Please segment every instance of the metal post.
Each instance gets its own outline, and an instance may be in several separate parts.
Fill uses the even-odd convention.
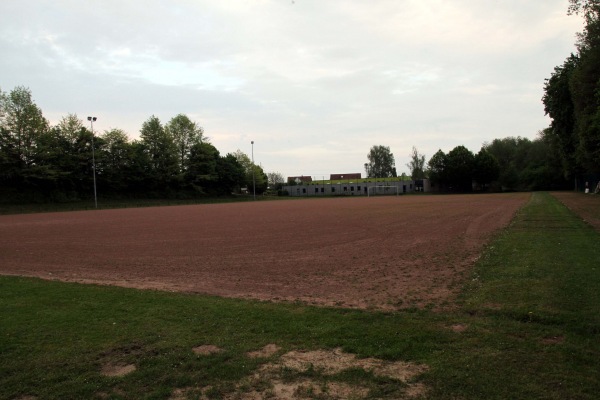
[[[95,208],[98,208],[97,199],[96,178],[96,173],[95,156],[94,139],[93,122],[97,120],[97,118],[95,117],[88,116],[87,118],[91,125],[92,139],[92,144],[93,166],[93,180],[94,194]]]
[[[252,149],[252,168],[253,186],[253,200],[256,200],[255,187],[255,170],[253,153],[253,149],[254,141],[251,141]]]

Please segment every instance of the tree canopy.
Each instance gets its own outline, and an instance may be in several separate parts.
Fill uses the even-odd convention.
[[[561,159],[567,178],[575,178],[587,174],[600,174],[600,0],[570,0],[569,13],[582,15],[585,23],[584,30],[578,36],[577,48],[579,53],[569,55],[563,64],[556,67],[545,85],[543,100],[546,112],[552,120],[549,131],[544,135],[553,136],[555,140],[548,140],[549,144],[558,146]]]
[[[20,86],[7,93],[0,91],[0,201],[60,201],[88,199],[92,196],[93,183],[92,164],[92,141],[94,142],[98,191],[100,197],[182,197],[230,194],[245,184],[246,178],[243,168],[231,154],[221,157],[217,149],[205,140],[202,128],[183,114],[176,115],[165,127],[156,116],[151,116],[142,124],[139,141],[131,141],[125,132],[119,129],[111,129],[99,135],[93,134],[75,114],[68,114],[52,127],[33,100],[29,89]],[[259,183],[266,181],[261,168],[257,168]]]
[[[378,178],[395,177],[397,176],[396,172],[394,156],[391,152],[389,147],[380,145],[373,145],[371,148],[367,156],[369,162],[365,164],[366,173],[368,178]]]

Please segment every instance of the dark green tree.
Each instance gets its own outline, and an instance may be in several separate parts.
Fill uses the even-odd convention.
[[[134,155],[132,146],[127,135],[123,130],[115,128],[105,132],[101,137],[103,146],[100,149],[99,158],[104,186],[107,191],[114,194],[120,194],[127,190],[129,174],[133,172],[131,166],[131,161]]]
[[[230,194],[235,192],[239,192],[240,188],[245,184],[246,174],[243,166],[238,161],[235,155],[231,154],[227,154],[226,156],[218,159],[217,168],[218,178],[219,184],[218,188],[221,194]]]
[[[380,145],[373,145],[367,155],[368,162],[365,166],[368,179],[369,178],[379,178],[396,177],[395,161],[389,147]]]
[[[442,189],[446,185],[447,181],[446,167],[447,161],[447,157],[445,153],[440,149],[431,157],[428,163],[427,173],[433,185],[437,185]]]
[[[0,92],[0,159],[2,170],[0,178],[5,185],[23,188],[29,184],[33,184],[43,177],[43,172],[37,164],[38,143],[39,139],[49,128],[47,120],[43,117],[41,109],[34,103],[30,90],[19,85],[9,93]]]
[[[179,183],[179,168],[177,150],[172,137],[164,128],[157,117],[152,116],[143,123],[140,133],[141,142],[148,157],[149,166],[148,169],[149,180],[153,183],[153,189],[161,194],[170,193]]]
[[[203,129],[196,123],[190,120],[190,118],[183,114],[178,114],[167,123],[165,130],[169,136],[171,136],[177,150],[177,154],[180,172],[184,173],[188,167],[188,163],[193,146],[202,143],[203,135]]]
[[[495,157],[484,148],[483,147],[475,157],[474,161],[473,178],[480,186],[481,190],[487,190],[489,184],[498,179],[500,172],[500,167],[498,162]]]
[[[204,194],[217,192],[219,181],[217,170],[220,157],[219,151],[215,147],[209,143],[196,143],[190,149],[188,165],[186,172],[186,182],[190,184],[196,193]]]
[[[475,157],[472,152],[463,146],[457,146],[449,152],[446,156],[445,174],[449,188],[455,191],[466,192],[472,191],[473,174]]]
[[[267,190],[268,184],[268,178],[261,167],[253,163],[249,156],[241,151],[242,150],[238,150],[233,154],[240,165],[244,168],[245,174],[245,185],[250,193],[255,186],[256,193],[262,193]]]
[[[579,146],[579,139],[575,129],[576,120],[572,95],[570,84],[571,78],[579,62],[579,57],[572,54],[562,65],[555,67],[554,72],[546,82],[544,89],[545,93],[542,99],[545,107],[545,112],[552,119],[551,124],[552,129],[551,133],[556,136],[562,158],[563,165],[565,172],[568,177],[572,177],[578,173],[580,169],[579,164],[576,157]]]

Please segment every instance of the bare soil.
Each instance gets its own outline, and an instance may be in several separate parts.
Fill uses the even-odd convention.
[[[362,399],[367,397],[370,389],[357,384],[351,384],[324,379],[346,370],[361,369],[367,372],[371,372],[376,376],[394,379],[400,382],[403,389],[402,398],[410,399],[423,396],[427,391],[427,387],[418,381],[419,377],[428,370],[428,366],[401,361],[392,362],[374,358],[359,359],[354,354],[344,353],[340,348],[331,350],[301,351],[292,351],[284,354],[277,359],[263,365],[252,375],[237,383],[235,393],[224,398],[230,400],[251,400],[270,399],[293,400],[321,398],[319,399]],[[191,387],[183,389],[176,389],[170,399],[177,400],[192,397],[203,399],[208,399],[206,393],[212,387]],[[288,371],[304,373],[312,370],[311,378],[301,376],[293,378],[289,376],[284,377],[283,372]]]
[[[554,192],[551,194],[572,211],[580,216],[585,221],[599,231],[600,231],[600,195],[594,194],[586,194],[575,192]]]
[[[526,193],[509,194],[400,196],[361,198],[337,198],[202,205],[0,216],[0,274],[27,276],[74,282],[103,284],[137,288],[199,293],[229,297],[302,302],[319,305],[382,309],[431,306],[438,307],[451,304],[469,270],[492,235],[510,222],[516,212],[531,196]]]

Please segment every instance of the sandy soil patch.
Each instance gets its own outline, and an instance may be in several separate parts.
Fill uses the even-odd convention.
[[[278,345],[274,344],[268,344],[261,349],[259,350],[247,353],[248,357],[253,358],[268,358],[272,356],[281,350],[281,349]]]
[[[468,329],[468,325],[464,324],[455,324],[450,327],[450,329],[454,332],[458,333],[462,333],[464,332]]]
[[[376,375],[398,380],[402,386],[402,398],[414,398],[426,394],[428,388],[421,383],[415,381],[418,376],[427,370],[427,366],[400,361],[392,362],[372,358],[360,359],[352,354],[345,353],[340,349],[332,350],[300,351],[292,351],[285,354],[275,361],[265,364],[254,374],[238,383],[236,392],[230,395],[223,396],[227,400],[248,400],[271,399],[287,400],[330,399],[362,399],[368,397],[370,389],[359,384],[350,384],[346,382],[335,381],[331,376],[348,369],[360,368],[372,372]],[[202,399],[207,399],[206,394],[210,387],[204,388],[188,388],[175,390],[170,399],[178,400],[196,396]],[[310,368],[317,376],[310,378],[302,376],[296,378],[290,377],[288,372],[284,379],[284,371],[306,372]]]
[[[358,359],[354,354],[345,353],[340,349],[336,349],[331,351],[325,350],[310,351],[306,352],[296,351],[289,352],[283,355],[280,360],[280,365],[289,368],[300,371],[305,371],[311,368],[322,371],[323,374],[328,375],[336,374],[344,370],[351,368],[359,368],[364,370],[373,372],[374,375],[392,378],[405,382],[409,381],[427,370],[425,366],[400,361],[394,362],[389,362],[373,358]]]
[[[213,345],[199,345],[201,346],[194,347],[192,350],[195,354],[200,355],[209,355],[222,352],[223,350],[217,346]]]
[[[136,370],[136,366],[132,364],[107,364],[102,367],[101,374],[105,376],[112,377],[121,377],[133,372]]]

